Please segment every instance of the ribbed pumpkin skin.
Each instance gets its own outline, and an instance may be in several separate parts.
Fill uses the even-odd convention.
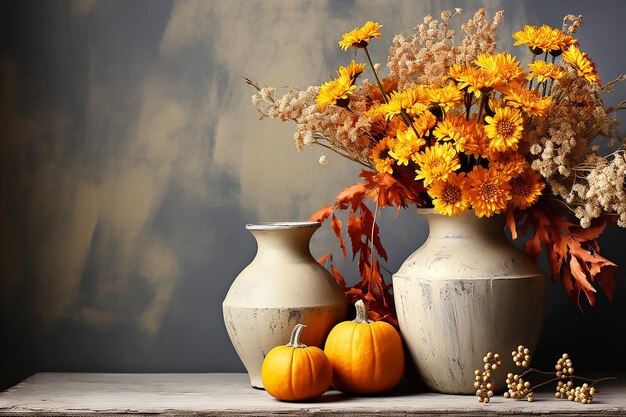
[[[361,323],[346,321],[336,325],[331,331],[327,339],[324,350],[333,367],[333,386],[343,392],[358,394],[369,394],[387,391],[396,386],[404,373],[404,355],[401,339],[394,327],[385,322],[365,322]]]
[[[331,387],[332,379],[332,367],[324,352],[316,347],[301,347],[279,346],[274,348],[267,354],[262,366],[262,380],[265,390],[275,398],[285,401],[298,401],[310,399],[320,396]]]

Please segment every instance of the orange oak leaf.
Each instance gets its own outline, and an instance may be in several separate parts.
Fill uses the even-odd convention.
[[[353,259],[354,259],[359,250],[362,243],[362,233],[363,235],[362,227],[362,223],[361,218],[357,216],[352,209],[347,223],[347,231],[351,241],[352,253]]]
[[[344,259],[346,259],[347,255],[346,248],[341,229],[342,225],[340,219],[333,214],[331,222],[331,226],[334,231],[336,236],[339,240],[343,255]]]
[[[334,209],[332,205],[328,205],[321,208],[310,216],[309,221],[319,222],[323,222],[332,214]]]

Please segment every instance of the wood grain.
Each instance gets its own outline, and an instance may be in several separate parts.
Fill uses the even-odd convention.
[[[84,373],[40,373],[0,394],[0,416],[49,415],[110,415],[215,416],[219,415],[318,416],[337,414],[351,416],[405,416],[412,415],[469,416],[532,415],[571,416],[575,415],[596,416],[626,415],[626,384],[622,380],[605,384],[591,405],[586,405],[555,399],[551,392],[539,393],[534,403],[496,398],[488,405],[480,405],[474,396],[450,395],[430,393],[397,393],[381,397],[351,397],[332,390],[316,402],[286,403],[275,400],[264,391],[251,388],[246,374],[106,374]]]

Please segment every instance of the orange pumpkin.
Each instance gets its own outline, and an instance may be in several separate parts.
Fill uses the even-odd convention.
[[[353,321],[345,321],[338,324],[332,329],[326,341],[324,351],[328,357],[333,367],[333,384],[339,391],[358,394],[367,394],[383,392],[391,389],[396,386],[403,374],[404,368],[404,354],[400,335],[393,326],[388,323],[380,321],[370,321],[364,302],[360,300],[355,303],[357,318]]]
[[[290,340],[287,345],[273,348],[266,356],[262,365],[262,380],[265,390],[276,399],[287,401],[296,401],[310,399],[320,396],[329,389],[332,382],[332,367],[325,353],[319,348],[313,346],[309,347],[300,343],[300,334],[306,325],[298,324],[293,329]]]

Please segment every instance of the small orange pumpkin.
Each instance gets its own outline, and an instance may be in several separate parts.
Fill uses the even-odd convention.
[[[404,354],[400,335],[393,326],[386,322],[370,320],[364,302],[360,300],[355,303],[357,318],[353,321],[345,321],[338,324],[332,329],[326,341],[324,351],[328,357],[333,367],[333,384],[339,391],[358,394],[367,394],[383,392],[391,389],[397,385],[404,372]]]
[[[309,347],[300,343],[300,334],[306,325],[298,324],[293,329],[289,343],[284,346],[278,346],[272,349],[266,356],[262,365],[262,380],[265,390],[276,399],[287,401],[297,401],[311,399],[321,395],[330,388],[332,381],[332,367],[325,353],[319,348],[313,346]]]

